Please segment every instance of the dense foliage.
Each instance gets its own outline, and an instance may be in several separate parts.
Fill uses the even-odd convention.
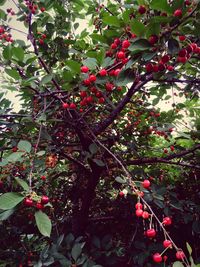
[[[200,125],[199,76],[200,42],[199,38],[200,16],[200,8],[199,1],[189,0],[170,1],[164,0],[126,0],[122,1],[70,0],[11,1],[13,6],[4,11],[5,0],[0,0],[0,44],[2,79],[0,98],[0,170],[0,266],[81,266],[85,267],[112,266],[172,266],[176,267],[191,266],[200,266],[200,208],[199,204],[200,190]],[[8,25],[12,16],[25,25],[24,40],[16,40],[11,33],[21,30]],[[20,112],[15,112],[12,102],[5,97],[8,90],[13,91],[20,99]],[[86,28],[80,27],[86,18],[88,24]]]

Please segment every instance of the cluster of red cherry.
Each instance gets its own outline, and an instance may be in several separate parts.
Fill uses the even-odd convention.
[[[38,201],[35,203],[31,196],[30,197],[26,197],[24,200],[24,205],[28,207],[31,207],[35,206],[36,208],[40,210],[44,209],[44,205],[48,203],[49,201],[49,197],[47,196],[42,196],[39,201]]]
[[[38,6],[36,3],[33,2],[35,1],[25,0],[25,4],[28,8],[31,13],[34,14],[38,13],[38,9],[39,10],[42,12],[44,12],[46,10],[45,7],[41,7],[40,10]]]
[[[14,39],[13,41],[12,36],[10,33],[6,32],[5,28],[2,26],[0,26],[0,40],[7,42],[13,43]]]

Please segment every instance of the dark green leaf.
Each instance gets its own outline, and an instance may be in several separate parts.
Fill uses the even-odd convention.
[[[49,75],[44,76],[41,81],[40,84],[43,85],[48,83],[51,82],[53,77],[52,74],[47,74]]]
[[[145,39],[140,39],[136,40],[134,43],[133,42],[129,48],[129,50],[135,53],[137,53],[143,51],[148,50],[152,47],[151,46],[147,40]]]
[[[130,69],[126,69],[128,70],[122,70],[118,76],[116,81],[116,85],[119,86],[124,86],[128,84],[129,83],[133,83],[135,76],[132,70]]]
[[[13,162],[20,161],[22,157],[24,154],[24,152],[15,152],[11,154],[5,159],[9,162]]]
[[[177,261],[173,263],[173,267],[184,267],[184,266],[181,262]]]
[[[75,244],[72,249],[71,253],[72,257],[76,262],[77,260],[80,256],[82,252],[82,248],[81,244],[77,243],[79,244]]]
[[[20,61],[23,61],[24,57],[24,50],[20,47],[15,47],[11,50],[13,51],[13,55]]]
[[[104,162],[98,159],[93,159],[94,162],[100,167],[101,167],[105,166]]]
[[[175,39],[171,38],[170,40],[169,38],[168,45],[168,50],[170,54],[174,54],[178,53],[178,52],[180,49],[179,42]]]
[[[150,4],[150,8],[161,11],[163,11],[170,14],[171,12],[172,14],[172,9],[167,0],[152,0]]]
[[[3,51],[3,56],[6,60],[10,60],[11,59],[13,54],[11,45],[9,45],[5,47]]]
[[[97,59],[95,58],[88,58],[84,60],[83,61],[83,65],[86,65],[89,69],[93,70],[96,69],[97,65],[98,67]]]
[[[15,210],[13,209],[8,209],[10,210],[6,210],[2,212],[0,212],[0,221],[2,221],[6,220],[13,214]]]
[[[81,64],[73,60],[69,60],[67,61],[66,62],[67,67],[68,66],[70,70],[76,74],[79,74],[80,72],[80,70]]]
[[[126,180],[118,176],[115,178],[115,181],[119,183],[124,184],[126,183]]]

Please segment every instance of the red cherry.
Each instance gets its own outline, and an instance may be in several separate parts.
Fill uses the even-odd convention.
[[[76,109],[76,104],[75,103],[71,103],[69,107],[71,109]]]
[[[153,71],[153,64],[151,63],[147,63],[145,66],[147,72],[149,72],[149,73]]]
[[[123,191],[120,191],[119,194],[120,197],[124,197],[124,195]]]
[[[163,247],[165,248],[172,247],[172,242],[171,241],[166,239],[166,240],[163,241]]]
[[[120,91],[118,92],[122,91],[122,87],[120,86],[118,86],[117,89],[117,91]]]
[[[180,9],[178,9],[174,11],[173,15],[176,17],[182,17],[182,10]]]
[[[126,48],[125,49],[129,47],[130,46],[130,42],[128,40],[124,40],[122,43],[122,48]]]
[[[43,39],[39,39],[39,44],[42,45],[44,44],[44,40]]]
[[[155,229],[149,229],[146,231],[146,235],[151,238],[156,236],[156,232]]]
[[[193,49],[193,51],[198,47],[196,43],[191,43],[190,45]]]
[[[65,109],[69,108],[69,104],[67,103],[63,103],[62,105],[63,109]]]
[[[111,90],[115,87],[114,86],[112,83],[108,82],[107,82],[105,86],[106,90],[109,91],[113,91]]]
[[[29,207],[33,206],[33,200],[32,199],[27,197],[27,198],[24,199],[24,205]]]
[[[88,103],[92,103],[93,101],[93,97],[92,96],[88,96],[86,100]]]
[[[3,27],[0,27],[0,34],[4,33],[5,31]]]
[[[111,49],[116,49],[117,48],[117,44],[116,43],[112,43],[111,45]]]
[[[82,99],[83,98],[87,96],[87,92],[85,91],[80,91],[80,95]]]
[[[163,151],[166,155],[168,153],[168,149],[165,148]]]
[[[167,67],[168,72],[169,71],[173,71],[174,69],[174,67],[170,65],[168,66]]]
[[[103,69],[99,71],[99,75],[102,76],[106,76],[107,74],[107,70],[105,69]]]
[[[122,59],[126,58],[125,57],[125,53],[122,51],[121,51],[117,53],[117,58]]]
[[[186,49],[182,49],[180,50],[178,55],[180,56],[178,57],[185,57],[187,54],[187,50]]]
[[[142,215],[143,219],[148,219],[149,217],[149,212],[145,211],[144,211]]]
[[[168,258],[166,255],[164,256],[163,257],[163,261],[166,262]]]
[[[188,60],[187,57],[178,57],[177,59],[177,63],[178,62],[185,64],[187,61]]]
[[[156,252],[153,256],[153,261],[157,263],[158,263],[162,262],[162,258],[161,254],[157,253]]]
[[[36,208],[40,210],[41,210],[45,207],[39,202],[36,203]]]
[[[89,70],[90,69],[86,66],[82,66],[81,69],[82,74],[83,73],[87,73]]]
[[[189,53],[193,52],[193,46],[192,45],[188,45],[186,48],[187,52]]]
[[[142,5],[140,7],[139,5],[138,11],[141,15],[142,14],[146,13],[146,7]]]
[[[96,93],[97,92],[97,88],[93,86],[93,87],[90,88],[90,90],[92,93]]]
[[[158,72],[159,71],[158,66],[159,65],[153,65],[153,72]]]
[[[170,146],[170,150],[173,152],[175,150],[174,146]]]
[[[170,59],[170,56],[168,55],[164,55],[161,59],[163,63],[167,63]]]
[[[49,197],[47,196],[42,196],[41,199],[41,203],[43,204],[47,204],[49,201]]]
[[[116,69],[114,72],[114,76],[118,76],[121,71],[121,69]]]
[[[83,80],[83,82],[85,86],[89,86],[91,83],[92,82],[88,79],[84,79],[86,80]]]
[[[42,175],[41,178],[42,180],[46,180],[46,176],[44,175]]]
[[[42,36],[42,39],[46,39],[47,38],[46,34],[42,34],[41,38]]]
[[[120,43],[120,39],[119,38],[115,38],[114,43],[117,45],[121,44]]]
[[[12,150],[12,152],[17,152],[18,151],[18,147],[13,147]]]
[[[138,209],[142,209],[143,207],[142,203],[138,202],[137,204],[136,202],[135,208]]]
[[[157,35],[153,35],[148,38],[150,39],[148,39],[150,44],[153,45],[158,42],[158,36]]]
[[[141,209],[137,209],[136,212],[135,212],[137,217],[142,217],[143,213],[143,210]]]
[[[165,225],[171,225],[172,223],[172,221],[170,217],[165,217],[164,219],[163,217],[163,222],[161,222]]]
[[[147,180],[145,180],[142,182],[142,186],[147,189],[149,188],[151,184],[149,180],[145,179]]]
[[[40,10],[42,12],[44,12],[46,10],[45,7],[41,7]]]
[[[183,251],[181,250],[180,250],[176,252],[176,258],[179,260],[183,260],[185,257],[185,255]]]
[[[179,37],[180,42],[181,41],[185,41],[186,37],[187,36],[182,35],[180,36]]]
[[[91,82],[95,82],[96,80],[96,76],[92,74],[92,75],[89,76],[89,81]]]
[[[0,188],[4,187],[3,186],[3,182],[4,181],[0,180]]]
[[[98,104],[103,104],[105,101],[104,97],[100,97],[98,101],[100,103]]]

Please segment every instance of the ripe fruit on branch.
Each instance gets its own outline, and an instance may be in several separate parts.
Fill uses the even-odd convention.
[[[118,76],[121,71],[121,69],[116,69],[114,72],[114,76]]]
[[[148,40],[150,41],[148,42],[152,45],[153,45],[158,42],[158,36],[156,35],[151,35]]]
[[[161,59],[161,60],[163,63],[167,63],[170,59],[170,56],[168,55],[164,55]]]
[[[137,209],[135,213],[137,217],[142,217],[143,213],[143,210],[141,209]]]
[[[63,103],[62,105],[63,109],[65,109],[69,108],[69,104],[67,103]]]
[[[180,250],[176,252],[176,258],[179,260],[183,260],[185,257],[185,255],[183,251],[181,250]]]
[[[147,180],[145,180],[142,182],[142,186],[147,189],[149,188],[151,184],[149,180],[145,179]]]
[[[148,219],[150,215],[149,216],[149,212],[145,211],[144,211],[142,215],[143,219]]]
[[[119,51],[117,54],[117,58],[122,59],[126,58],[125,57],[125,53],[123,51]]]
[[[146,13],[146,7],[144,5],[140,5],[142,6],[139,6],[138,11],[141,15],[142,14]]]
[[[125,49],[129,47],[130,46],[130,42],[128,40],[124,40],[122,43],[122,48],[126,48]]]
[[[42,175],[41,178],[43,181],[46,180],[46,176],[44,175]]]
[[[176,9],[178,10],[175,10],[173,14],[175,17],[180,17],[178,18],[182,17],[182,10],[180,9]]]
[[[70,109],[76,109],[76,104],[75,103],[71,103],[69,106]]]
[[[165,217],[164,219],[163,217],[163,222],[161,222],[165,225],[171,225],[172,223],[172,221],[170,217]]]
[[[99,75],[102,76],[106,76],[107,74],[107,70],[105,69],[103,69],[99,71]]]
[[[49,197],[47,196],[42,196],[41,199],[41,203],[43,204],[47,204],[49,201]]]
[[[86,66],[82,66],[81,69],[82,74],[83,73],[87,73],[89,70],[90,69]]]
[[[36,203],[36,208],[40,210],[44,209],[44,206],[39,202]]]
[[[180,41],[184,41],[186,38],[186,36],[182,35],[180,35],[179,38]]]
[[[151,63],[147,63],[145,66],[147,72],[152,72],[153,70],[153,64]]]
[[[163,247],[165,248],[172,247],[172,242],[171,241],[166,239],[166,240],[163,241]]]
[[[142,209],[143,207],[142,203],[138,202],[137,204],[136,202],[135,208],[138,209]]]
[[[152,238],[156,236],[156,232],[155,229],[148,229],[146,232],[147,237]]]
[[[96,80],[96,76],[92,74],[89,76],[89,81],[91,82],[95,82]]]
[[[161,254],[157,253],[156,252],[153,256],[153,261],[157,263],[158,263],[162,262],[162,258]]]
[[[24,199],[24,205],[29,207],[33,206],[33,200],[32,199],[27,197],[27,198]]]

